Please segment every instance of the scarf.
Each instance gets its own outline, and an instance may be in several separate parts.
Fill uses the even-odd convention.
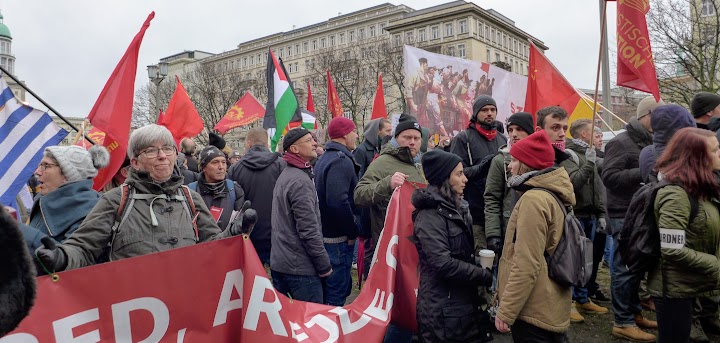
[[[552,142],[551,145],[559,150],[563,152],[565,151],[565,146],[566,144],[564,140],[560,142]]]
[[[581,147],[585,149],[587,149],[590,147],[588,143],[579,139],[572,139],[572,142]]]
[[[304,171],[312,178],[314,177],[313,173],[312,166],[309,162],[305,161],[300,155],[293,153],[289,152],[285,152],[283,156],[283,160],[287,162],[290,165]]]
[[[202,187],[199,187],[199,191],[201,195],[211,195],[214,199],[221,198],[227,196],[228,192],[227,187],[225,180],[218,181],[220,182],[211,183],[203,181],[199,182]]]
[[[418,153],[413,159],[412,157],[412,162],[415,164],[417,164],[421,163],[421,158],[422,154],[423,153],[419,152]],[[400,148],[399,144],[396,140],[394,136],[389,142],[390,145],[396,148]]]
[[[497,130],[496,127],[492,127],[488,125],[484,125],[476,123],[474,123],[474,128],[484,137],[489,141],[491,141],[495,138],[497,134]]]
[[[527,180],[536,175],[539,171],[535,170],[533,170],[520,175],[514,175],[509,178],[508,177],[507,186],[510,188],[514,188],[521,185],[527,181]]]

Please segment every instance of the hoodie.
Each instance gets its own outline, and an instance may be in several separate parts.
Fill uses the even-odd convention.
[[[654,170],[657,159],[661,156],[672,137],[678,130],[688,127],[696,127],[694,119],[686,109],[681,106],[674,104],[658,106],[651,114],[651,124],[653,131],[653,144],[642,149],[639,159],[640,171],[643,181],[650,182],[650,176],[657,175]]]
[[[269,262],[271,243],[272,191],[280,174],[287,164],[278,153],[273,153],[266,146],[256,145],[249,149],[240,161],[232,166],[228,172],[228,178],[240,185],[245,192],[245,200],[251,201],[253,209],[257,210],[258,220],[251,234],[250,238],[262,262]]]
[[[353,153],[356,162],[360,167],[358,177],[362,177],[370,163],[374,160],[375,156],[378,155],[381,149],[381,145],[379,141],[379,129],[380,125],[384,119],[380,118],[378,119],[372,120],[365,125],[364,132],[364,141],[357,147]]]

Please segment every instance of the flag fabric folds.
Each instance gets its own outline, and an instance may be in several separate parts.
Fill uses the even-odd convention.
[[[531,113],[535,119],[536,111],[548,106],[559,106],[566,110],[570,116],[569,123],[579,119],[592,119],[593,115],[592,101],[587,102],[583,100],[579,93],[565,78],[534,44],[530,42],[529,74],[526,94],[525,111]]]
[[[247,125],[256,121],[263,117],[265,113],[265,109],[250,92],[246,92],[231,108],[219,122],[215,125],[214,129],[224,135],[228,131],[235,128]]]
[[[105,132],[106,136],[103,144],[110,153],[110,164],[105,168],[101,169],[95,179],[93,188],[99,191],[109,182],[120,168],[126,156],[129,137],[134,96],[134,88],[139,49],[146,30],[154,17],[155,13],[151,12],[131,43],[109,78],[88,116],[88,120],[100,131]]]
[[[332,118],[343,116],[343,109],[336,89],[332,80],[331,74],[328,69],[327,74],[327,83],[328,111],[332,114]]]
[[[289,124],[299,108],[297,99],[292,89],[287,75],[281,61],[280,62],[269,48],[266,74],[268,90],[268,100],[263,123],[263,127],[269,131],[271,138],[271,147],[274,152],[277,145],[282,136],[283,130]]]
[[[16,99],[12,91],[4,80],[0,78],[0,133],[0,180],[0,203],[9,206],[14,203],[16,197],[27,183],[42,159],[45,147],[59,144],[69,133],[57,125],[47,113],[22,104]]]
[[[179,146],[179,142],[185,137],[193,138],[203,131],[204,125],[203,121],[191,100],[186,90],[182,84],[178,76],[176,76],[177,84],[176,88],[165,112],[159,120],[158,124],[166,127],[172,134],[177,145]]]
[[[382,118],[384,119],[387,118],[387,112],[384,97],[384,90],[382,80],[382,73],[380,73],[378,77],[378,82],[375,96],[373,105],[372,112],[371,120]]]
[[[656,101],[660,101],[660,93],[647,25],[646,16],[650,8],[650,2],[646,0],[617,1],[617,53],[618,60],[617,67],[617,85],[631,88],[653,94]]]
[[[306,110],[312,113],[313,113],[317,112],[315,110],[313,97],[311,92],[310,83],[308,80],[307,85],[308,96],[307,101]]]

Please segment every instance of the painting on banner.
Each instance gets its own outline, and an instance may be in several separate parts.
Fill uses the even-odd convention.
[[[513,73],[487,63],[439,54],[406,45],[403,52],[404,57],[405,93],[409,113],[418,119],[421,126],[429,128],[432,134],[454,136],[466,128],[472,115],[472,102],[478,95],[489,95],[495,99],[498,109],[497,120],[503,123],[512,114],[523,110],[527,84],[527,77]]]

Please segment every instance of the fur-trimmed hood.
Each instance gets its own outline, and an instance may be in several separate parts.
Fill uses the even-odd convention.
[[[422,210],[438,210],[438,212],[451,219],[454,217],[451,214],[459,215],[454,218],[463,218],[463,220],[470,220],[469,206],[466,200],[461,200],[460,208],[443,197],[434,186],[430,186],[425,189],[420,188],[414,191],[411,198],[411,203],[415,208],[415,212]]]
[[[15,221],[8,214],[0,205],[0,261],[4,262],[0,272],[0,338],[14,329],[28,314],[34,303],[36,292],[35,276],[36,272],[26,245]]]

